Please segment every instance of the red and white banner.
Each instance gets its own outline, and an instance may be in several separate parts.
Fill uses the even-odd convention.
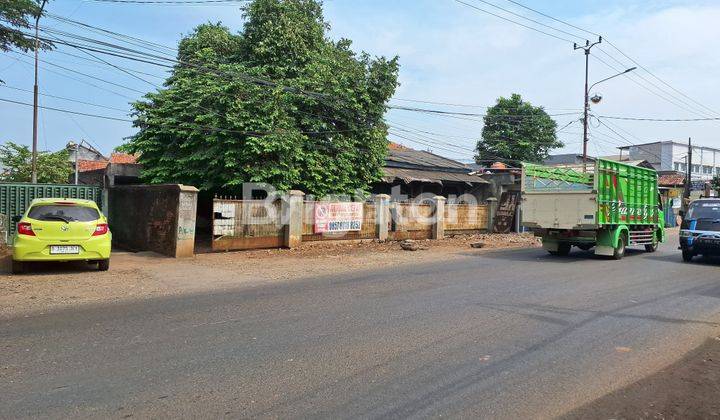
[[[360,231],[362,227],[363,215],[363,203],[349,202],[323,203],[318,201],[315,205],[314,232],[318,233],[346,232],[351,231]]]

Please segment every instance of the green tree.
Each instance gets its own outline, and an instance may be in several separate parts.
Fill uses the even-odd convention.
[[[720,176],[715,176],[711,181],[711,186],[719,195],[720,193]]]
[[[34,48],[34,39],[25,35],[24,31],[30,30],[34,20],[41,12],[41,2],[34,0],[0,0],[0,51],[8,51],[13,48],[17,48],[26,51]],[[41,48],[49,48],[52,44],[42,41]]]
[[[18,144],[9,141],[0,146],[0,166],[2,166],[2,172],[0,175],[0,180],[4,182],[30,182],[31,178],[32,158],[32,154],[28,146]],[[67,183],[73,171],[72,165],[69,160],[69,152],[64,149],[57,152],[38,152],[37,165],[38,174],[37,179],[39,183]]]
[[[395,93],[399,68],[398,59],[372,58],[366,53],[353,53],[350,40],[331,41],[326,34],[329,26],[323,17],[321,1],[313,0],[255,0],[244,8],[245,27],[237,35],[218,23],[201,25],[180,41],[177,64],[161,90],[134,104],[138,132],[122,149],[140,155],[145,180],[152,183],[179,182],[194,185],[206,190],[236,190],[244,182],[267,182],[282,190],[296,188],[312,194],[347,193],[379,180],[387,146],[387,127],[383,121],[387,101]]]
[[[547,157],[550,150],[565,146],[562,142],[557,139],[556,132],[557,124],[543,109],[523,100],[519,94],[512,94],[510,98],[500,97],[495,105],[489,108],[484,119],[484,127],[482,131],[482,137],[477,143],[475,160],[479,163],[487,163],[487,161],[498,160],[541,162]]]

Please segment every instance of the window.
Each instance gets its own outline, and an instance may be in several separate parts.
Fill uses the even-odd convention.
[[[99,215],[97,210],[93,208],[80,206],[59,204],[60,205],[37,205],[32,207],[27,216],[32,219],[46,221],[84,222],[94,221],[99,219]]]
[[[703,169],[703,174],[711,175],[713,172],[713,167],[711,166],[704,165],[702,169]]]
[[[701,170],[700,165],[692,165],[692,172],[695,173],[700,173]]]

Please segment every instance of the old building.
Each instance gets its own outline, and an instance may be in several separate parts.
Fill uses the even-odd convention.
[[[464,164],[426,151],[415,150],[397,145],[391,145],[383,170],[384,174],[382,181],[372,186],[372,192],[378,194],[390,194],[397,199],[399,194],[409,200],[425,193],[444,196],[448,198],[459,197],[465,194],[469,194],[482,201],[489,184],[487,181],[476,175],[471,175],[471,168]]]

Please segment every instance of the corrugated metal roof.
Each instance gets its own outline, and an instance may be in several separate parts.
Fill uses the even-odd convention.
[[[386,161],[386,166],[391,167],[400,167],[417,166],[427,168],[433,168],[453,170],[461,172],[464,171],[470,172],[469,168],[465,165],[461,163],[426,151],[412,150],[397,150],[389,149]]]
[[[477,176],[461,173],[441,171],[422,170],[384,167],[384,171],[383,182],[392,183],[399,180],[405,183],[416,182],[421,182],[443,184],[443,182],[463,182],[469,184],[488,184],[489,182]]]

